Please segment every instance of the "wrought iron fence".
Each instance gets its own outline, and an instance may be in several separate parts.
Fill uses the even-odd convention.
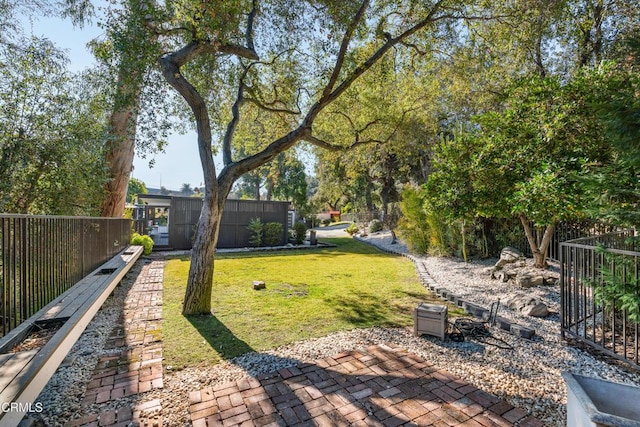
[[[93,270],[126,247],[130,239],[132,224],[131,220],[116,218],[68,217],[14,215],[1,214],[0,219],[0,336],[4,335],[21,323]]]
[[[589,220],[582,221],[566,221],[557,223],[554,229],[554,233],[549,244],[547,258],[558,262],[560,258],[560,247],[562,242],[587,237],[595,236],[613,232],[619,229],[614,226],[608,225]],[[523,230],[521,234],[521,240],[513,245],[522,251],[527,256],[532,257],[532,252]],[[531,223],[532,230],[535,229],[535,224]],[[540,235],[538,240],[542,240],[542,235]]]
[[[628,230],[604,235],[578,239],[561,243],[560,248],[561,278],[561,329],[563,338],[569,337],[591,346],[613,357],[640,366],[639,353],[639,339],[640,291],[640,241],[634,230]]]

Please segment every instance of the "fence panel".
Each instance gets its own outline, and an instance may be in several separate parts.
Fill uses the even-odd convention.
[[[634,231],[626,231],[579,239],[561,243],[560,248],[561,278],[561,329],[563,338],[569,337],[591,346],[617,359],[639,366],[639,333],[638,312],[634,313],[632,308],[624,306],[624,301],[630,299],[640,300],[640,261],[639,240]]]
[[[130,239],[132,224],[131,220],[115,218],[63,217],[16,215],[4,215],[0,216],[0,335],[2,337],[93,270],[126,247]]]

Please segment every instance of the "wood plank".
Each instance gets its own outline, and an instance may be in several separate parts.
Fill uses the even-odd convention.
[[[93,282],[92,286],[72,301],[62,307],[62,309],[56,316],[56,318],[70,318],[89,301],[95,298],[96,292],[102,292],[109,284],[112,280],[112,275],[105,275],[103,276],[97,276]]]
[[[5,402],[12,400],[6,400],[2,398],[2,393],[10,383],[14,381],[23,372],[26,365],[30,362],[40,349],[39,348],[21,352],[14,353],[12,357],[6,361],[2,367],[2,370],[0,374],[0,401]]]
[[[52,306],[41,316],[36,320],[39,322],[52,320],[57,318],[61,318],[60,313],[66,306],[72,303],[78,298],[83,298],[84,293],[89,295],[92,293],[91,289],[95,284],[96,280],[100,279],[96,276],[89,276],[84,278],[71,288],[61,295],[56,304]]]
[[[14,357],[14,353],[8,353],[4,354],[0,354],[0,373],[2,367],[7,361],[13,357]]]

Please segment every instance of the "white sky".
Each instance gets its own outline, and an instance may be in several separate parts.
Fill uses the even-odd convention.
[[[200,187],[203,182],[203,176],[199,158],[195,132],[192,131],[185,135],[176,134],[169,137],[169,143],[164,153],[155,154],[155,164],[152,169],[148,167],[149,160],[140,159],[136,155],[132,176],[145,182],[148,187],[157,187],[163,186],[170,190],[180,190],[183,183],[188,183],[193,187]],[[93,57],[86,47],[87,43],[95,37],[100,37],[102,31],[96,25],[86,26],[82,29],[74,28],[70,21],[53,18],[43,18],[33,17],[31,23],[25,22],[24,33],[32,33],[37,36],[44,36],[51,40],[60,48],[65,49],[70,60],[69,71],[79,71],[88,67],[94,62]]]

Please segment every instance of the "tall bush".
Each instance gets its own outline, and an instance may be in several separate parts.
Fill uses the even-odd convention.
[[[277,245],[281,243],[283,231],[283,224],[276,222],[269,222],[264,225],[264,243],[269,246]]]
[[[426,254],[429,250],[430,228],[427,219],[427,214],[423,207],[424,201],[421,193],[418,189],[411,187],[406,187],[402,193],[402,199],[400,203],[400,208],[402,212],[402,217],[398,224],[398,230],[399,234],[413,252]]]
[[[301,222],[297,222],[294,224],[293,235],[295,244],[299,245],[303,243],[306,235],[307,228],[305,224]]]
[[[250,220],[247,228],[251,234],[249,241],[251,246],[258,247],[262,245],[263,239],[263,225],[261,220],[258,216]]]

